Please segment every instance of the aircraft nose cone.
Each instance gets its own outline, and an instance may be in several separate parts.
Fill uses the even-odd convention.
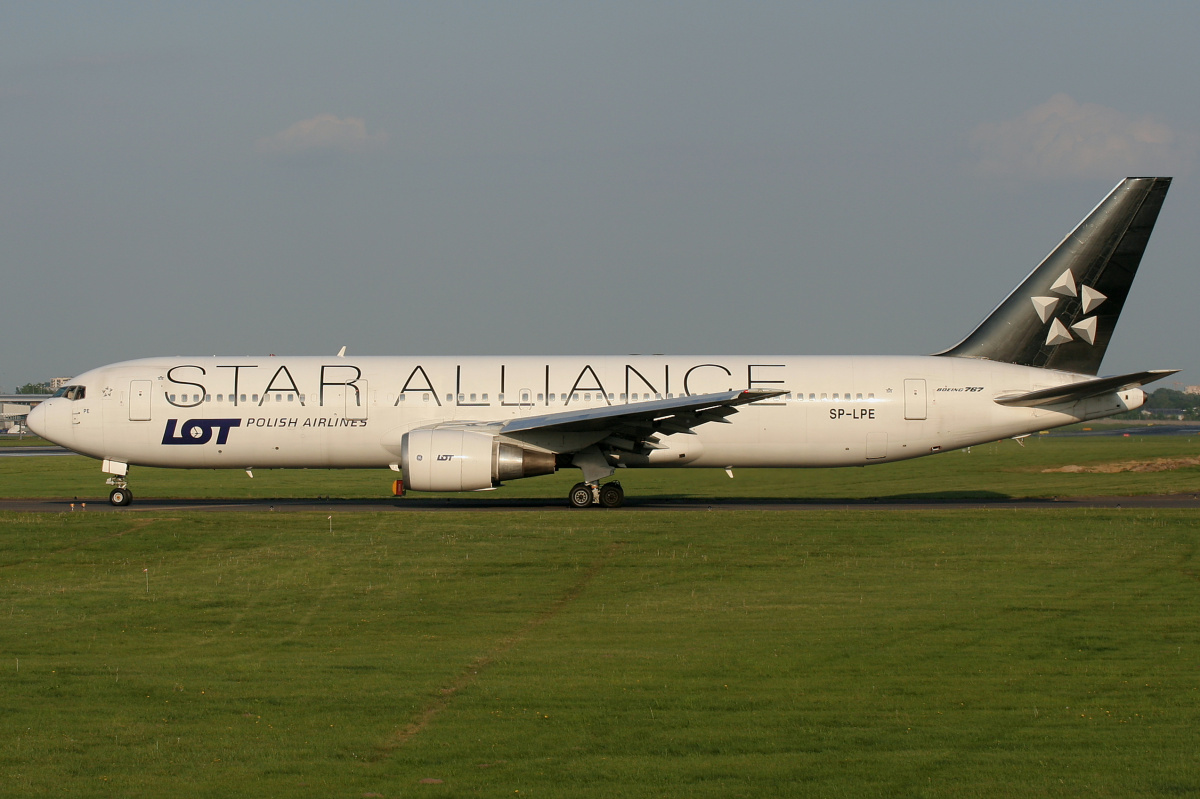
[[[43,402],[32,408],[26,419],[26,425],[30,431],[42,438],[47,438],[46,434],[45,417],[45,403]]]

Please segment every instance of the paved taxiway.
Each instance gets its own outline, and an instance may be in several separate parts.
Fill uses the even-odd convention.
[[[0,499],[0,511],[51,513],[76,512],[99,513],[153,513],[195,511],[245,512],[308,512],[329,513],[360,512],[464,511],[477,512],[570,510],[564,501],[553,499],[443,499],[427,498],[336,500],[287,499],[277,500],[163,500],[136,498],[132,506],[115,508],[102,498],[84,500],[56,499]],[[1176,494],[1172,495],[1085,497],[1038,499],[998,497],[954,499],[805,500],[801,499],[676,499],[627,497],[625,508],[609,511],[595,508],[573,512],[680,511],[778,510],[783,511],[873,510],[1052,509],[1200,509],[1200,494]]]
[[[6,446],[0,448],[0,457],[40,457],[53,456],[76,455],[77,453],[62,447],[52,446]]]

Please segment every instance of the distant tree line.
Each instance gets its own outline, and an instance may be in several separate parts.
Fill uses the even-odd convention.
[[[24,385],[16,388],[16,394],[44,394],[51,393],[50,388],[48,383],[28,383]]]

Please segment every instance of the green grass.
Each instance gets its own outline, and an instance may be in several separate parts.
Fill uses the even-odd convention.
[[[1008,440],[914,460],[864,468],[824,469],[736,470],[732,481],[720,469],[621,470],[617,473],[630,497],[841,499],[1039,497],[1200,492],[1200,467],[1188,467],[1169,472],[1101,474],[1045,473],[1041,470],[1071,464],[1083,465],[1140,459],[1200,457],[1200,436],[1067,437],[1033,436],[1023,448]],[[395,474],[386,470],[257,470],[252,480],[242,471],[176,470],[133,467],[128,480],[136,498],[293,498],[314,497],[367,498],[388,496]],[[60,497],[94,501],[108,497],[99,463],[85,457],[0,458],[0,497]],[[564,498],[570,486],[580,478],[578,470],[569,469],[552,476],[513,481],[497,491],[456,496],[487,500],[517,497]]]
[[[1200,728],[1199,519],[1187,511],[996,511],[587,513],[171,514],[0,515],[0,793],[5,795],[362,796],[1051,796],[1195,795],[1200,789],[1195,730]]]
[[[56,446],[51,442],[40,438],[31,434],[20,435],[4,434],[0,434],[0,447],[19,446]]]

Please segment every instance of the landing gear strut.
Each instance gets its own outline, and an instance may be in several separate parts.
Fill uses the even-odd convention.
[[[121,477],[111,477],[105,482],[116,487],[110,492],[109,499],[110,504],[114,506],[127,506],[131,504],[133,497],[132,493],[128,488],[125,480]]]
[[[624,492],[619,482],[614,481],[603,485],[596,483],[577,483],[570,491],[568,497],[570,505],[575,508],[585,508],[597,504],[605,508],[617,508],[622,506],[624,502]]]

